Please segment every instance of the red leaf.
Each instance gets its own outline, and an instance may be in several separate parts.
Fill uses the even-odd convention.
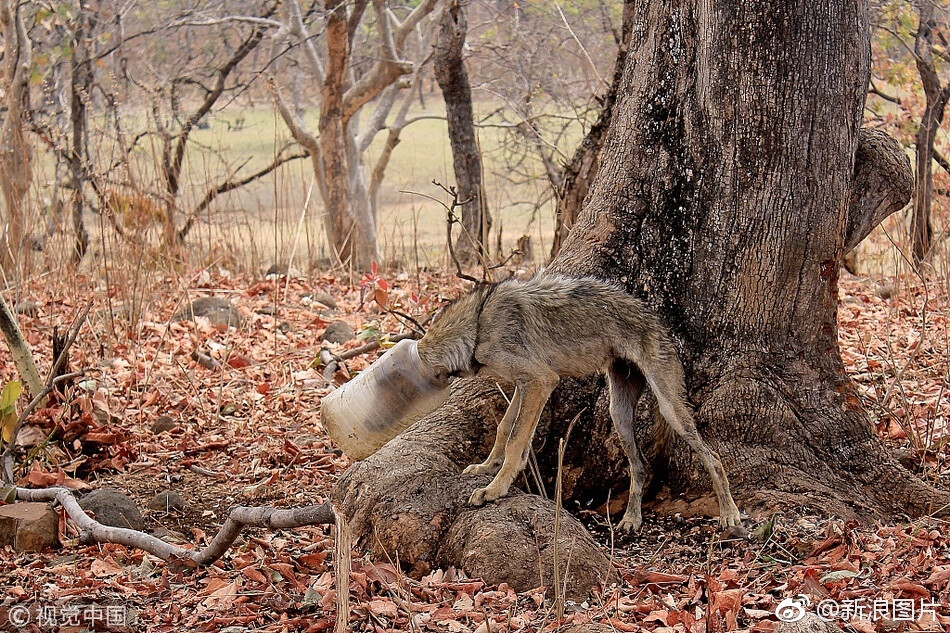
[[[929,598],[931,594],[928,590],[919,584],[908,581],[904,581],[900,582],[896,582],[892,586],[893,589],[898,590],[904,593],[925,598]]]
[[[366,603],[367,609],[375,615],[385,617],[391,620],[397,619],[398,611],[396,606],[391,600],[387,599],[377,598],[378,599],[373,599]]]
[[[228,365],[233,368],[238,369],[250,366],[251,362],[245,357],[241,355],[237,354],[232,354],[228,360]]]
[[[252,567],[246,567],[240,571],[244,576],[253,582],[261,584],[266,584],[267,580],[265,576],[257,569]]]
[[[298,558],[298,562],[312,569],[321,570],[325,568],[325,563],[327,556],[327,551],[303,555]]]

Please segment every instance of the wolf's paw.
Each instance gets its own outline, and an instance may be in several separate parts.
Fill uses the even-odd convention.
[[[473,506],[478,507],[502,497],[506,495],[508,490],[500,490],[489,485],[489,486],[475,490],[469,500],[469,504]]]
[[[627,533],[631,533],[639,531],[639,530],[642,525],[642,516],[629,516],[625,515],[617,526],[617,530]]]
[[[729,508],[720,508],[720,524],[722,528],[737,527],[741,527],[742,523],[739,509],[738,509],[733,502]]]
[[[463,471],[463,475],[475,475],[486,474],[493,475],[497,473],[501,466],[501,463],[483,462],[484,463],[472,464],[466,467]]]

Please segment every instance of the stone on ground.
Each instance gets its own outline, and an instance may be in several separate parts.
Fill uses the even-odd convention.
[[[103,488],[89,493],[79,500],[79,504],[87,513],[92,512],[96,521],[109,526],[143,530],[145,526],[141,513],[133,501],[126,495],[114,488]]]
[[[58,534],[59,520],[57,512],[47,503],[31,502],[22,502],[0,507],[0,546],[12,546],[17,552],[37,552],[49,547],[58,546],[59,542]]]

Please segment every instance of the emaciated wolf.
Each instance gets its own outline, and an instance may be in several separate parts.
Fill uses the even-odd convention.
[[[650,386],[666,424],[688,442],[710,475],[719,506],[721,525],[738,526],[741,518],[719,458],[700,437],[685,399],[684,372],[669,335],[656,315],[639,300],[616,286],[590,278],[571,278],[543,272],[528,281],[511,280],[481,286],[446,307],[418,344],[419,356],[442,380],[483,374],[516,385],[512,400],[498,427],[493,448],[484,463],[469,465],[463,473],[495,474],[489,486],[475,490],[469,502],[476,507],[505,496],[517,475],[525,466],[534,433],[543,407],[560,379],[606,372],[609,388],[610,414],[628,459],[631,479],[628,506],[618,527],[626,531],[639,529],[642,522],[641,508],[644,465],[634,439],[634,409],[646,384]]]

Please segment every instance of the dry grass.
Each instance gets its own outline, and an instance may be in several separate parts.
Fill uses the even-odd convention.
[[[309,160],[297,160],[282,167],[269,176],[218,198],[188,237],[188,252],[196,263],[226,259],[229,266],[256,272],[276,262],[285,263],[293,250],[300,269],[329,258],[322,219],[323,205],[316,190],[300,222],[313,176]],[[423,119],[406,128],[392,158],[380,195],[379,247],[384,261],[398,267],[433,267],[445,264],[445,211],[435,203],[407,191],[436,195],[440,193],[431,181],[453,184],[452,159],[445,123],[437,119]],[[210,129],[193,131],[184,167],[183,187],[177,204],[184,214],[196,206],[210,186],[241,170],[244,174],[266,166],[289,137],[273,108],[260,107],[225,112],[212,118]],[[531,235],[538,254],[549,251],[554,223],[552,203],[537,204],[551,193],[540,162],[529,160],[520,165],[535,178],[513,183],[505,166],[507,136],[497,127],[484,127],[479,134],[484,157],[489,208],[494,218],[491,243],[494,247],[501,231],[504,257],[523,234]],[[50,154],[38,154],[31,210],[36,234],[54,213],[53,162]],[[112,179],[131,180],[142,190],[158,191],[155,163],[160,149],[146,141],[133,154],[131,174],[117,171]],[[39,260],[40,268],[55,269],[66,263],[73,229],[67,210],[51,218],[58,231]],[[123,245],[110,227],[99,227],[98,216],[88,211],[84,219],[92,234],[95,251]],[[106,136],[99,136],[93,152],[105,165],[117,152]],[[438,100],[429,99],[425,111],[417,104],[412,115],[443,116],[443,106]],[[126,120],[129,136],[148,127],[146,118],[132,114]],[[368,166],[374,163],[386,136],[380,133],[368,153]],[[143,244],[157,244],[158,226],[137,237]],[[580,125],[564,142],[577,143],[581,133]],[[316,129],[315,112],[309,111],[305,119]],[[562,148],[567,155],[573,147]]]

